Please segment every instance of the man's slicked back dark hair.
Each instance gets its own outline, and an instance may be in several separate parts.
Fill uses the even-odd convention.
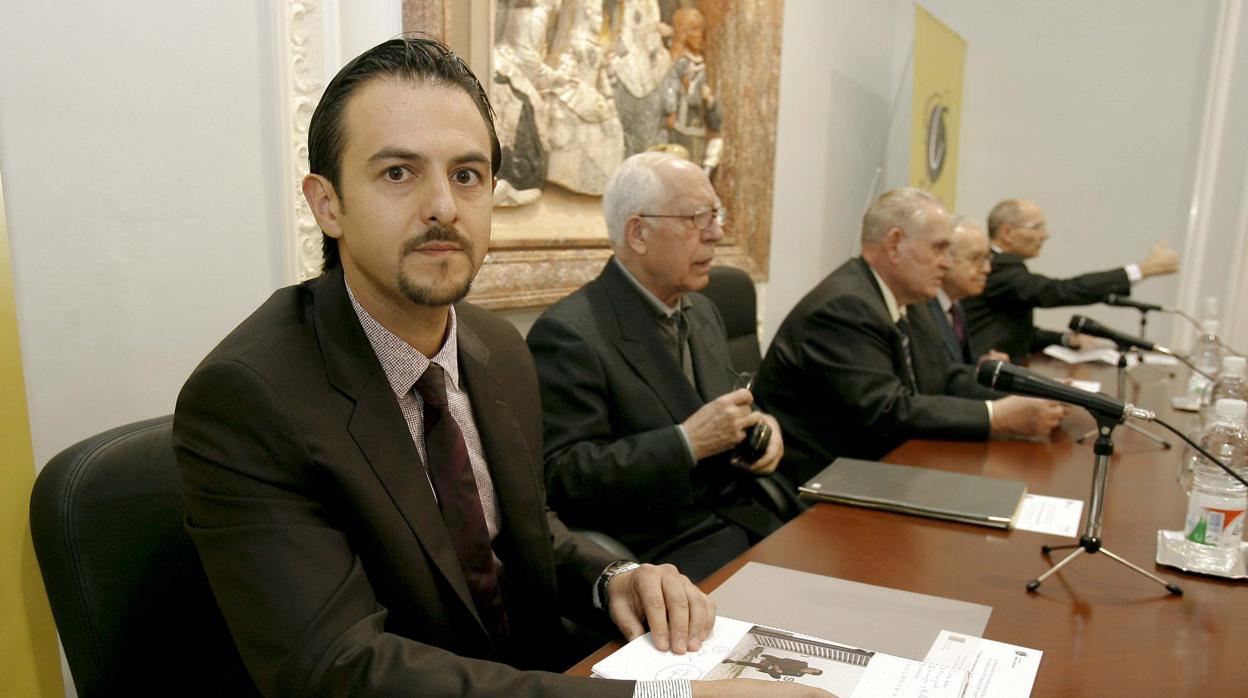
[[[368,50],[345,65],[328,84],[312,116],[309,128],[308,145],[310,172],[324,177],[330,181],[341,202],[343,194],[340,184],[341,158],[346,146],[344,117],[350,97],[362,86],[376,79],[391,78],[435,85],[459,87],[467,93],[479,110],[490,135],[492,173],[496,175],[501,163],[501,151],[493,121],[493,111],[482,85],[464,62],[446,46],[428,35],[418,34],[391,39]],[[333,269],[341,263],[336,239],[323,234],[323,272]]]

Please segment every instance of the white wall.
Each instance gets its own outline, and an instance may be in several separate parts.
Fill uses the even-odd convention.
[[[762,337],[765,348],[789,309],[826,274],[857,251],[860,216],[881,157],[895,89],[893,52],[895,12],[892,4],[863,0],[828,2],[820,0],[790,0],[785,2],[775,168],[770,277],[766,288]]]
[[[268,3],[230,2],[33,3],[4,0],[0,24],[0,166],[4,179],[21,337],[36,461],[40,465],[71,442],[121,423],[171,412],[176,393],[194,365],[222,336],[281,283],[275,148],[274,56]]]

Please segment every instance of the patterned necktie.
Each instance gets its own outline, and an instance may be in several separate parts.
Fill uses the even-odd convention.
[[[497,639],[505,639],[509,634],[488,530],[477,485],[461,430],[449,410],[446,393],[444,369],[432,362],[416,383],[415,389],[423,401],[423,417],[429,474],[434,486],[443,517],[481,619],[488,631]]]
[[[970,359],[970,353],[964,314],[959,302],[954,301],[950,307],[950,313],[952,320],[952,328],[956,339],[963,354],[963,360],[969,363]]]
[[[908,320],[903,316],[897,320],[896,326],[900,334],[903,358],[905,366],[908,385],[912,392],[918,393],[917,377],[915,373],[911,349],[911,338]]]

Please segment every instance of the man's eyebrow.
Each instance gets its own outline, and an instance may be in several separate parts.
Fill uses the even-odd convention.
[[[369,158],[369,162],[374,162],[384,160],[389,160],[396,159],[401,160],[420,161],[426,158],[422,155],[414,151],[398,147],[385,147],[378,151]]]
[[[399,147],[384,147],[369,158],[369,162],[374,162],[386,160],[404,160],[418,162],[428,160],[425,156],[415,151]],[[490,165],[490,158],[480,151],[471,151],[452,158],[451,164],[456,165],[475,163]]]

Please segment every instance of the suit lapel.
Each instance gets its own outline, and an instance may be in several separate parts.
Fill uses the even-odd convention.
[[[732,367],[730,357],[726,354],[726,343],[711,341],[714,336],[723,334],[723,330],[714,322],[713,315],[703,312],[696,303],[686,313],[690,329],[690,348],[698,390],[703,402],[708,402],[733,390],[735,381],[735,372]]]
[[[938,300],[934,299],[927,302],[934,322],[939,329],[946,348],[954,361],[959,363],[963,362],[961,347],[944,311],[941,307]]]
[[[512,408],[504,399],[505,393],[498,375],[490,368],[488,347],[473,330],[460,313],[458,334],[460,378],[470,399],[482,446],[500,508],[499,539],[495,544],[511,578],[504,586],[504,593],[519,574],[537,574],[543,579],[527,581],[541,588],[554,588],[553,561],[549,553],[549,546],[542,543],[548,539],[545,523],[545,496],[536,476],[541,466],[528,460],[535,451],[525,440]]]
[[[375,474],[427,554],[474,617],[477,613],[459,562],[416,448],[390,385],[363,330],[347,295],[341,269],[327,274],[316,286],[314,305],[318,338],[330,383],[354,401],[355,406],[347,428]]]
[[[619,332],[613,340],[616,347],[626,360],[656,394],[675,422],[681,422],[700,407],[702,403],[696,391],[663,346],[666,341],[645,308],[638,292],[613,262],[608,262],[600,278],[609,301],[594,309],[597,314],[609,314],[616,316]]]

